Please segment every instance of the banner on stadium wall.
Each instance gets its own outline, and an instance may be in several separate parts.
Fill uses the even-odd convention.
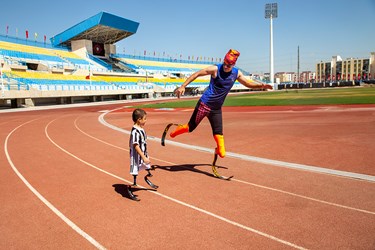
[[[93,42],[93,54],[99,56],[105,56],[104,45],[105,44],[99,43],[97,43]]]

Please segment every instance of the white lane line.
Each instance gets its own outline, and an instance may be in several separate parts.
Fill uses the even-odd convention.
[[[298,249],[307,249],[282,239],[276,237],[236,222],[208,211],[195,206],[184,202],[163,194],[159,192],[154,192],[148,191],[151,193],[157,195],[174,202],[192,209],[208,215],[225,222],[238,227],[254,233],[275,241],[288,246]],[[85,164],[90,167],[108,175],[117,179],[123,181],[127,183],[132,184],[132,182],[125,179],[109,172],[94,165],[86,161],[71,153],[59,145],[49,136],[48,132],[48,128],[56,119],[49,122],[45,128],[45,132],[46,136],[50,141],[53,144],[58,148],[75,159]],[[140,185],[138,186],[145,189],[147,188]]]
[[[336,176],[349,178],[367,181],[371,182],[375,182],[375,176],[344,171],[330,169],[308,165],[286,162],[264,158],[247,155],[240,154],[236,153],[228,152],[227,151],[226,156],[253,162],[257,162],[262,164],[288,168],[307,171],[324,174],[327,174]],[[172,145],[193,150],[202,151],[204,152],[213,153],[213,149],[206,148],[204,147],[186,144],[169,140],[165,140],[166,143]],[[151,136],[151,140],[160,141],[160,138],[152,137]],[[128,134],[131,132],[127,131],[125,132]]]
[[[286,162],[264,158],[246,155],[229,152],[226,152],[226,157],[230,157],[244,160],[248,161],[261,163],[263,164],[294,169],[313,172],[323,174],[327,174],[335,176],[344,177],[354,179],[367,181],[371,182],[375,182],[375,176],[344,171],[330,169],[308,165]],[[215,150],[199,146],[191,145],[173,141],[165,140],[167,144],[168,144],[188,149],[210,153],[214,152]],[[126,134],[130,134],[130,131],[117,127],[105,121],[104,116],[113,111],[109,111],[106,113],[104,113],[99,116],[99,122],[108,127],[112,129]],[[148,139],[153,141],[160,142],[160,138],[151,136],[149,136]]]
[[[107,249],[99,243],[93,238],[81,229],[74,223],[70,220],[61,212],[54,206],[35,189],[18,170],[11,159],[11,158],[8,151],[8,143],[9,139],[13,133],[21,127],[38,119],[34,119],[34,120],[29,121],[20,125],[11,131],[6,138],[4,145],[4,148],[5,154],[10,165],[13,170],[17,175],[32,192],[33,193],[51,210],[61,219],[67,224],[75,231],[83,237],[98,249]]]
[[[245,181],[240,180],[232,178],[231,180],[261,188],[266,189],[272,191],[274,191],[289,195],[305,199],[321,203],[329,205],[347,209],[368,214],[375,215],[375,212],[370,211],[347,206],[322,200],[306,196],[293,193],[286,191],[265,186],[252,183]]]
[[[375,215],[375,212],[348,206],[336,203],[326,201],[307,196],[302,195],[274,188],[261,185],[258,184],[245,181],[234,178],[230,180],[249,185],[268,190],[277,192],[293,196],[325,204],[355,211]],[[78,117],[74,120],[74,124],[77,130],[78,130],[85,135],[93,139],[105,144],[116,148],[121,150],[128,151],[130,150],[128,150],[123,148],[112,144],[95,137],[85,132],[78,127],[77,123]],[[179,164],[159,159],[160,158],[151,157],[151,158],[161,162],[164,162],[171,165],[177,165]],[[190,168],[181,166],[183,167],[182,168],[190,170]]]

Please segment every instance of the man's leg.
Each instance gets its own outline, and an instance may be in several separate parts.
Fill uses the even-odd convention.
[[[223,132],[222,119],[222,113],[221,109],[219,110],[212,110],[209,115],[208,118],[210,122],[214,138],[217,145],[216,152],[221,158],[224,158],[226,154]]]
[[[210,111],[210,109],[203,103],[199,101],[197,104],[191,117],[188,124],[180,125],[172,132],[171,131],[170,135],[172,138],[176,137],[176,136],[184,133],[191,132],[197,127],[204,117],[208,115]]]
[[[216,134],[215,136],[214,134],[214,138],[216,142],[217,146],[216,150],[216,154],[217,154],[222,158],[224,158],[226,154],[225,146],[224,142],[224,138],[223,135]]]
[[[178,125],[176,129],[172,132],[170,134],[171,137],[173,138],[181,134],[189,132],[189,125],[187,124],[183,124],[185,125]]]

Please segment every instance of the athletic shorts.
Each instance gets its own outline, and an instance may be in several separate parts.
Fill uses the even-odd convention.
[[[135,165],[130,167],[130,174],[133,175],[138,175],[138,172],[144,170],[151,169],[151,165],[149,164],[142,163],[139,165]]]
[[[199,100],[189,121],[189,132],[192,132],[199,124],[203,119],[205,117],[207,117],[210,123],[212,130],[213,135],[223,135],[222,116],[222,109],[214,110],[210,108],[205,104]]]

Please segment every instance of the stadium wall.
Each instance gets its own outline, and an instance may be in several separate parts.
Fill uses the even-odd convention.
[[[103,91],[97,90],[81,90],[83,91],[76,90],[54,91],[44,91],[29,89],[31,90],[24,90],[6,91],[2,93],[0,100],[0,105],[6,106],[9,105],[13,108],[16,108],[24,106],[28,107],[35,106],[50,104],[72,104],[78,102],[92,102],[108,100],[126,100],[142,98],[150,98],[153,96],[153,92],[146,89],[142,91],[138,90],[107,90]]]

